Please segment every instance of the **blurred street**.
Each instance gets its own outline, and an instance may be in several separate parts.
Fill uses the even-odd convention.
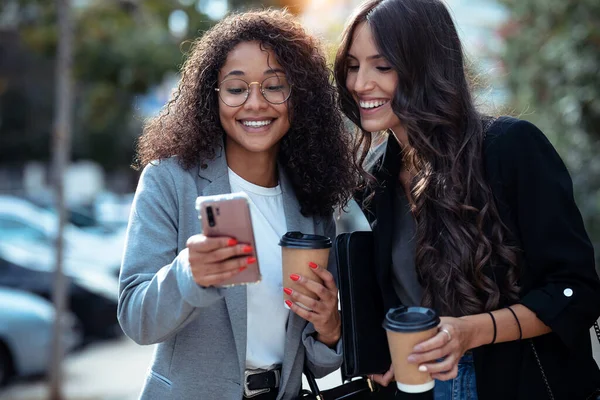
[[[68,400],[126,400],[137,399],[152,355],[153,346],[139,346],[124,336],[116,340],[94,343],[77,352],[70,354],[65,363],[64,374],[65,378],[64,393]],[[41,400],[47,398],[47,387],[45,382],[41,380],[32,379],[15,381],[0,391],[0,400]]]

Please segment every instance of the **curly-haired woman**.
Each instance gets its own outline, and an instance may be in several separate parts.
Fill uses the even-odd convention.
[[[279,239],[286,231],[299,231],[335,237],[333,208],[348,199],[353,182],[350,153],[323,52],[316,41],[287,12],[271,10],[230,15],[195,41],[183,66],[178,91],[162,113],[146,125],[138,147],[139,165],[144,167],[133,204],[120,280],[119,321],[125,333],[139,344],[158,344],[142,393],[143,399],[291,399],[299,394],[304,363],[319,377],[337,369],[341,365],[340,320],[337,308],[337,289],[331,272],[313,263],[312,267],[323,280],[323,284],[298,275],[298,283],[319,295],[309,312],[289,301],[290,311],[284,307],[282,279]],[[196,197],[243,190],[250,198],[256,241],[256,250],[227,237],[211,238],[201,235],[195,204]],[[263,280],[255,285],[218,288],[220,283],[256,261],[247,255],[254,250],[260,257]],[[294,292],[291,298],[299,302],[304,296]]]
[[[435,377],[435,399],[587,399],[600,385],[600,372],[591,355],[589,329],[600,314],[600,283],[594,267],[594,252],[573,197],[572,183],[565,166],[547,138],[533,124],[510,117],[488,118],[476,112],[467,82],[461,43],[450,14],[441,0],[369,0],[351,18],[334,65],[342,110],[360,129],[364,153],[358,152],[361,163],[370,147],[371,132],[389,131],[387,147],[381,157],[368,156],[378,161],[365,174],[366,189],[359,194],[359,201],[372,225],[376,242],[376,272],[386,307],[427,305],[442,315],[439,334],[416,346],[407,360]],[[374,379],[385,386],[394,379],[392,370]]]

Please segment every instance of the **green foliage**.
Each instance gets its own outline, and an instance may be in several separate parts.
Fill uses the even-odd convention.
[[[134,108],[135,97],[146,93],[154,86],[160,84],[166,73],[177,70],[183,59],[180,43],[188,39],[193,39],[199,32],[208,29],[212,23],[206,16],[198,13],[192,5],[186,7],[176,0],[145,0],[140,2],[92,0],[86,6],[73,9],[74,27],[74,71],[76,104],[73,137],[73,158],[86,158],[99,162],[108,170],[126,168],[132,161],[135,137],[140,133],[141,121]],[[54,3],[46,0],[18,0],[19,10],[18,36],[22,53],[27,55],[17,60],[25,70],[32,71],[25,83],[17,79],[9,80],[4,91],[0,91],[0,159],[22,162],[28,159],[48,159],[49,146],[41,151],[23,151],[23,144],[47,142],[50,135],[53,107],[53,90],[54,72],[52,68],[56,50],[57,30]],[[174,37],[168,29],[168,18],[173,10],[184,10],[189,18],[189,29],[183,37]],[[33,126],[32,117],[45,123]],[[32,86],[43,91],[29,90]],[[46,68],[35,68],[42,63]]]
[[[578,204],[584,217],[588,231],[595,245],[598,265],[600,260],[600,64],[600,2],[596,0],[500,0],[510,10],[511,20],[499,31],[506,38],[506,47],[503,59],[508,71],[508,84],[514,97],[512,106],[522,113],[522,117],[533,122],[548,135],[565,161],[572,175]]]

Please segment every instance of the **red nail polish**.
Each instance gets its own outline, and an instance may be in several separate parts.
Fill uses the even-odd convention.
[[[292,289],[288,288],[284,288],[283,290],[285,294],[289,295],[291,296],[293,292]]]
[[[252,257],[247,257],[246,262],[248,264],[252,264],[256,262],[257,260],[256,258],[251,256]]]
[[[231,246],[235,246],[237,244],[237,240],[235,239],[229,239],[227,243],[227,245],[231,247]]]
[[[243,247],[242,250],[243,253],[251,253],[252,251],[252,247],[247,245]]]
[[[300,276],[296,274],[291,274],[290,277],[293,281],[298,281],[300,278]]]
[[[309,262],[309,267],[313,269],[317,269],[318,267],[318,265],[317,264],[313,262]]]
[[[245,266],[242,267],[240,267],[239,270],[240,272],[245,270],[246,269],[248,268]]]
[[[293,303],[289,300],[285,300],[285,304],[289,307],[291,308],[292,304]]]

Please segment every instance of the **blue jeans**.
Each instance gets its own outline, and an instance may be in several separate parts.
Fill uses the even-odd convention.
[[[473,357],[472,352],[468,352],[459,360],[458,369],[458,374],[456,378],[448,381],[443,381],[435,380],[434,396],[435,400],[478,400]]]

